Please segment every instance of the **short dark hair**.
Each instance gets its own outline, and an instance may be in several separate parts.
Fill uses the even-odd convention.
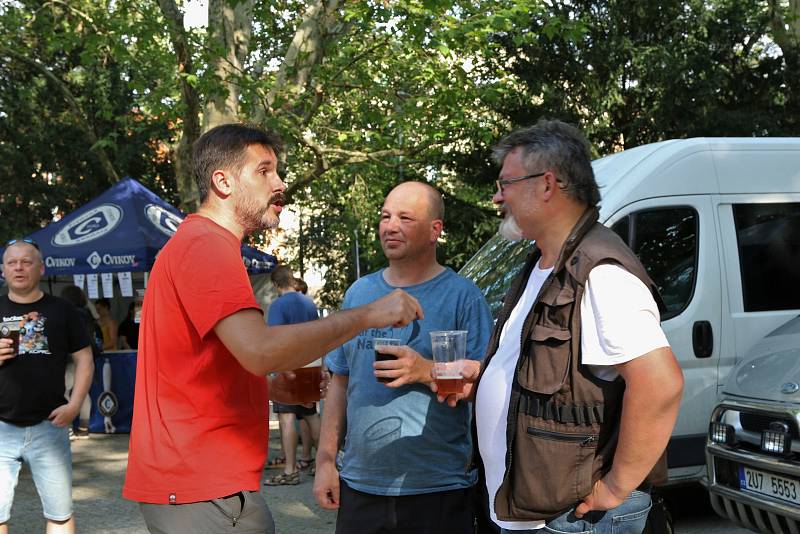
[[[301,278],[295,278],[294,280],[295,290],[303,294],[307,294],[308,290],[308,284]]]
[[[288,267],[284,265],[276,266],[271,273],[271,280],[276,287],[283,289],[295,289],[295,279],[293,271]]]
[[[245,160],[245,150],[252,145],[262,145],[271,149],[279,158],[283,150],[283,143],[279,135],[274,132],[268,132],[254,126],[243,124],[234,123],[216,126],[204,134],[193,144],[193,158],[195,177],[201,205],[207,199],[209,194],[212,174],[216,169],[225,169],[237,174],[241,171]]]
[[[110,310],[111,307],[109,299],[105,298],[101,298],[94,301],[95,306],[99,305],[103,306],[107,309]]]
[[[78,308],[84,308],[87,304],[87,299],[82,289],[74,285],[68,285],[63,288],[60,294],[61,298],[65,299]]]
[[[600,201],[600,195],[591,164],[590,146],[584,135],[575,127],[558,120],[540,119],[535,125],[517,130],[502,139],[493,149],[493,158],[501,166],[508,153],[521,146],[523,161],[526,169],[531,172],[543,172],[549,169],[554,170],[562,190],[571,197],[590,206],[597,206]]]

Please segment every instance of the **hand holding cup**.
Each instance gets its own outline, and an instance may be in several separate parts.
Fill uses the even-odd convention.
[[[3,324],[0,328],[0,365],[17,356],[19,351],[19,337],[20,333],[19,329],[12,329],[7,324]]]

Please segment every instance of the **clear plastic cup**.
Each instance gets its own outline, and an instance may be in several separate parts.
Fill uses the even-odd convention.
[[[433,375],[439,394],[445,395],[462,393],[464,382],[462,374],[466,352],[467,331],[463,330],[456,331],[430,331],[434,364]]]

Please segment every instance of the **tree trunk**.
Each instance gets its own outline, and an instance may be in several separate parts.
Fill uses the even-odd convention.
[[[159,0],[159,6],[167,21],[171,40],[176,57],[180,79],[182,102],[184,107],[182,116],[183,122],[181,135],[178,145],[174,148],[176,180],[180,202],[180,209],[188,213],[196,211],[199,204],[198,191],[194,178],[194,170],[192,158],[192,147],[194,143],[200,136],[200,128],[199,115],[201,109],[199,96],[194,86],[189,83],[187,76],[196,74],[186,34],[183,28],[183,15],[173,0]]]
[[[248,53],[252,29],[252,17],[255,0],[243,0],[235,4],[225,0],[211,0],[209,4],[209,43],[212,48],[222,47],[222,54],[214,57],[209,66],[222,83],[223,91],[212,96],[207,103],[204,114],[203,132],[224,123],[238,122],[239,86],[236,79],[240,74]]]
[[[785,77],[787,90],[786,99],[786,105],[787,119],[793,126],[797,126],[798,116],[800,112],[800,0],[789,0],[788,5],[785,12],[778,0],[769,0],[770,7],[774,42],[782,49],[785,65]]]

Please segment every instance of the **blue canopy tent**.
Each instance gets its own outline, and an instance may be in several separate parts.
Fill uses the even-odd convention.
[[[135,180],[127,177],[91,201],[58,221],[27,236],[39,245],[45,264],[45,273],[52,285],[53,276],[150,271],[160,250],[174,233],[184,218],[184,214]],[[95,373],[90,392],[92,407],[89,429],[93,432],[130,432],[136,369],[136,351],[109,351],[98,357],[95,363]],[[244,244],[241,249],[243,262],[249,274],[268,273],[277,265],[276,258]]]
[[[159,251],[173,234],[184,217],[182,212],[133,179],[125,178],[88,203],[63,218],[28,236],[40,246],[48,276],[151,270]],[[249,246],[242,245],[241,254],[249,274],[269,273],[277,263],[276,258]]]

